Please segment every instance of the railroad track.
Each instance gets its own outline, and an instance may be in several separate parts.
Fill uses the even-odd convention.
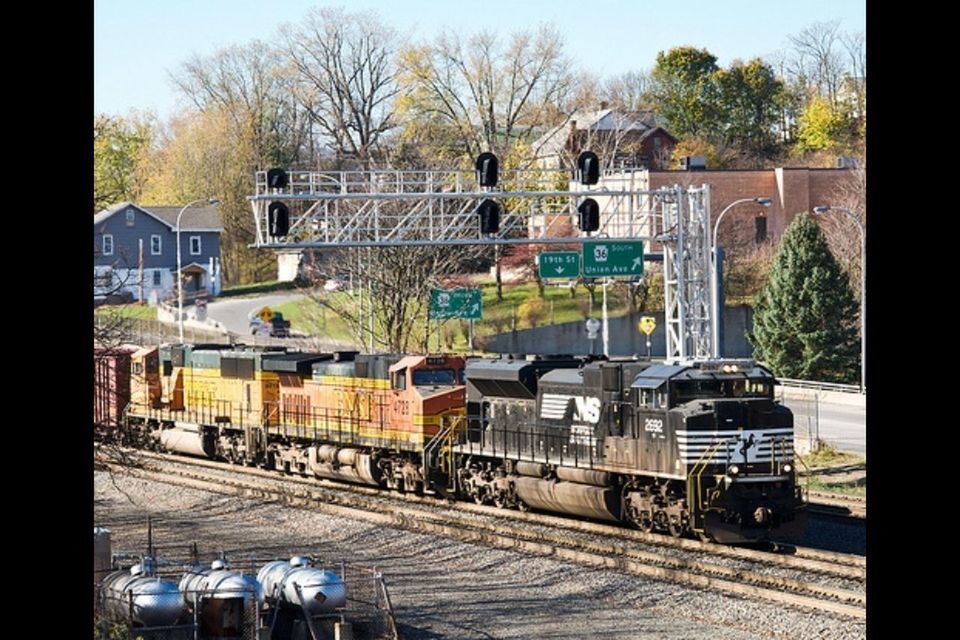
[[[866,520],[866,498],[862,496],[855,496],[826,492],[810,491],[808,497],[810,501],[808,509],[811,513],[832,518],[854,520]]]
[[[793,547],[791,555],[678,539],[592,522],[585,522],[536,513],[524,513],[465,503],[449,503],[432,498],[384,492],[365,487],[280,475],[275,472],[177,456],[139,452],[144,468],[126,470],[138,476],[205,491],[277,502],[339,516],[412,531],[565,560],[579,564],[650,577],[739,596],[770,601],[856,619],[865,619],[865,560],[861,557]]]

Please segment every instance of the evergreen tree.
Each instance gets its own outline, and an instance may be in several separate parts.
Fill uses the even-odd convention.
[[[752,332],[747,336],[755,348],[755,356],[770,365],[776,375],[791,378],[838,382],[855,382],[859,374],[858,307],[848,279],[832,255],[818,225],[810,214],[802,214],[796,218],[783,235],[774,263],[756,301]]]

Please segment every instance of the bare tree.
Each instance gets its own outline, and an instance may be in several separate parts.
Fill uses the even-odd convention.
[[[805,28],[796,35],[788,36],[795,52],[791,60],[791,70],[795,77],[807,79],[806,84],[816,90],[819,95],[828,99],[832,105],[836,106],[838,93],[844,73],[844,66],[839,47],[839,20],[827,22],[816,22]]]
[[[839,210],[817,217],[832,252],[837,261],[845,267],[850,278],[851,288],[860,296],[861,240],[859,230],[853,222]],[[867,184],[865,163],[850,171],[850,179],[839,184],[834,191],[828,204],[849,209],[866,229],[867,222],[866,213],[866,200]]]
[[[434,43],[404,56],[405,63],[404,74],[413,103],[411,110],[414,117],[426,121],[440,122],[456,130],[463,155],[471,159],[484,151],[491,151],[503,159],[519,139],[528,139],[533,131],[550,123],[571,86],[570,65],[563,52],[562,38],[554,28],[544,26],[535,34],[525,31],[513,34],[505,47],[494,33],[484,31],[465,39],[460,34],[444,33]]]
[[[384,135],[394,127],[394,98],[398,92],[394,59],[398,45],[397,32],[382,23],[371,13],[347,13],[341,9],[324,8],[313,10],[295,26],[289,24],[283,28],[285,52],[295,71],[295,86],[297,98],[330,147],[338,156],[349,155],[365,163],[372,159]]]
[[[236,45],[221,50],[209,57],[194,56],[182,65],[179,74],[171,74],[171,81],[201,112],[216,109],[228,114],[235,128],[252,142],[254,154],[250,164],[258,168],[276,165],[285,166],[297,162],[309,134],[307,123],[300,113],[293,98],[290,80],[282,71],[282,57],[276,49],[257,39],[245,45]]]
[[[611,105],[627,111],[652,111],[655,106],[651,93],[652,79],[649,71],[643,70],[639,71],[630,71],[608,79],[604,86],[604,94]]]

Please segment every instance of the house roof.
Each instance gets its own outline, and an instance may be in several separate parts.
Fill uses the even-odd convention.
[[[172,206],[152,206],[148,208],[127,201],[116,204],[94,215],[94,225],[99,224],[120,211],[132,206],[168,226],[171,231],[175,230],[177,217],[182,207]],[[212,231],[221,232],[223,227],[215,206],[207,206],[203,207],[191,207],[181,218],[181,231],[187,230],[200,231]]]
[[[627,130],[636,130],[645,131],[645,135],[658,128],[657,119],[654,113],[649,111],[626,111],[610,108],[600,110],[575,112],[562,124],[549,130],[539,138],[532,145],[538,156],[542,157],[560,154],[565,147],[572,122],[576,123],[577,130],[604,131]]]

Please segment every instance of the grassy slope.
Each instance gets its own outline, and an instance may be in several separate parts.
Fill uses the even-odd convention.
[[[148,305],[130,304],[124,305],[103,305],[95,309],[95,314],[102,315],[119,315],[119,316],[145,320],[156,320],[157,316],[157,308]]]
[[[491,281],[479,284],[483,291],[483,319],[475,322],[475,335],[481,336],[510,330],[513,318],[516,313],[516,327],[520,329],[574,321],[582,321],[589,301],[589,293],[582,285],[576,288],[575,297],[571,299],[569,287],[546,286],[541,318],[533,326],[523,306],[525,302],[539,299],[536,283],[515,284],[505,284],[503,288],[503,301],[496,301],[496,285]],[[351,334],[345,322],[328,309],[321,311],[316,303],[307,298],[275,307],[292,323],[292,329],[315,335],[326,335],[336,339],[351,339]],[[608,289],[608,306],[610,317],[625,315],[629,310],[628,296],[626,286],[613,286]],[[449,320],[444,322],[442,333],[452,333],[454,349],[467,349],[468,321]],[[592,316],[600,318],[602,305],[602,290],[598,286]],[[321,294],[349,301],[349,294],[345,292]],[[422,327],[416,327],[415,332],[422,332]]]

